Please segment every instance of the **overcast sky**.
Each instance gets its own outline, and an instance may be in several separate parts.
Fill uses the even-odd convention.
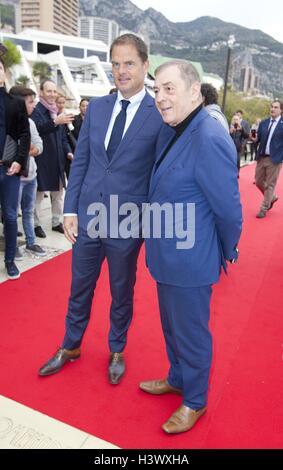
[[[135,5],[144,10],[151,7],[160,12],[171,21],[176,22],[182,22],[191,21],[201,16],[213,16],[228,22],[232,22],[252,29],[259,29],[268,34],[277,40],[283,43],[283,0],[272,0],[268,3],[263,3],[258,0],[196,0],[192,1],[188,0],[131,0]]]

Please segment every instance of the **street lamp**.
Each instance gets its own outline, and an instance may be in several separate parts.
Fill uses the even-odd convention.
[[[227,55],[226,67],[225,78],[223,95],[222,106],[222,110],[223,114],[225,110],[226,98],[227,91],[228,79],[229,70],[230,62],[231,50],[233,45],[235,42],[235,37],[234,35],[230,35],[228,40],[227,43],[228,44]]]

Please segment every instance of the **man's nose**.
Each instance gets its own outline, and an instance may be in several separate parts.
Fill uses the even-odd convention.
[[[159,91],[155,93],[155,98],[156,102],[161,103],[164,99],[164,98],[163,94],[161,90],[159,90]]]
[[[121,75],[127,72],[128,71],[128,67],[127,64],[121,64],[120,63],[119,68],[118,70],[120,75]]]

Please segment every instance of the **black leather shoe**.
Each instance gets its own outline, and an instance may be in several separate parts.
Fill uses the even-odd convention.
[[[41,226],[38,226],[34,228],[35,233],[36,237],[41,238],[46,238],[46,235],[44,231]]]
[[[125,362],[123,357],[123,353],[110,353],[109,365],[108,374],[109,378],[109,382],[112,384],[119,384],[125,372]]]
[[[262,210],[261,210],[256,214],[256,218],[262,219],[262,218],[266,217],[266,212]]]
[[[54,227],[52,227],[52,231],[56,231],[62,234],[64,234],[64,231],[62,223],[60,223],[60,224]]]
[[[71,350],[67,350],[62,348],[60,348],[52,358],[45,364],[39,369],[39,375],[42,376],[48,376],[60,371],[67,361],[73,362],[74,361],[80,357],[80,348],[75,349]]]
[[[279,198],[276,196],[274,196],[271,202],[270,206],[268,210],[271,210],[273,206],[278,200]]]

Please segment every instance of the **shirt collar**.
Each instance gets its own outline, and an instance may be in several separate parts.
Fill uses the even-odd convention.
[[[270,124],[272,120],[276,122],[277,124],[278,122],[282,117],[280,114],[276,119],[272,119],[274,118],[270,117]]]
[[[117,98],[117,102],[119,102],[120,104],[121,101],[127,99],[125,100],[130,101],[130,104],[140,104],[142,101],[146,93],[146,91],[144,87],[141,91],[129,98],[125,99],[119,90],[118,89]]]

